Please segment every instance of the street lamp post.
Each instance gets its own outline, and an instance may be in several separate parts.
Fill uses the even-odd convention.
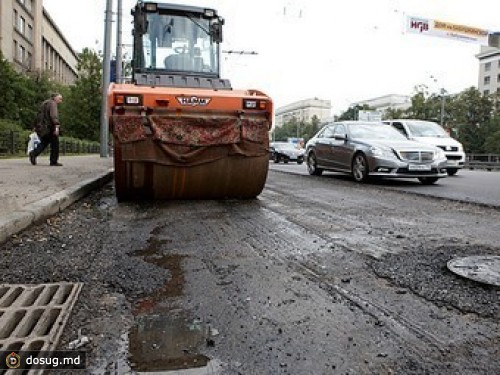
[[[440,115],[440,125],[443,126],[444,126],[445,105],[445,98],[446,90],[442,87],[441,87],[439,92],[440,92],[441,99],[440,97],[441,104]],[[438,83],[438,79],[434,76],[432,75],[428,78],[431,78],[437,86]]]
[[[445,106],[445,96],[446,90],[443,88],[441,88],[441,109],[440,120],[440,124],[443,128],[444,124],[444,120]]]

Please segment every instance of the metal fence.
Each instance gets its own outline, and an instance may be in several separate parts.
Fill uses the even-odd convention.
[[[471,153],[466,155],[465,167],[471,169],[479,169],[496,170],[500,170],[500,154],[475,154]]]
[[[9,131],[0,131],[0,156],[9,156],[26,154],[29,132]],[[93,142],[70,139],[61,136],[60,141],[60,154],[81,154],[100,153],[100,146],[98,142]]]

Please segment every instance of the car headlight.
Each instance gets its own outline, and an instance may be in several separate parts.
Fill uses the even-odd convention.
[[[445,159],[446,159],[446,155],[442,149],[437,149],[434,154],[434,160]]]
[[[465,151],[464,150],[462,145],[460,144],[458,147],[458,151],[461,152]]]
[[[396,158],[396,156],[392,149],[388,148],[384,148],[372,146],[370,149],[371,152],[374,156],[379,157],[392,158]]]

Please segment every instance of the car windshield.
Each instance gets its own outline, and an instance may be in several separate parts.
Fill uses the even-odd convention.
[[[417,137],[448,137],[448,135],[442,127],[436,123],[432,122],[418,121],[420,122],[408,122],[407,124],[409,129],[412,136]]]
[[[212,42],[208,31],[210,26],[209,20],[202,18],[190,18],[173,15],[167,15],[152,13],[147,15],[148,27],[146,32],[142,37],[142,42],[144,61],[143,68],[200,73],[218,73],[218,44]]]
[[[282,143],[284,144],[279,144],[275,145],[275,148],[282,150],[296,150],[297,148],[295,144],[289,143]]]
[[[376,124],[354,124],[349,127],[350,133],[351,138],[358,139],[385,139],[402,140],[406,140],[406,137],[401,134],[400,132],[393,128],[388,126]]]

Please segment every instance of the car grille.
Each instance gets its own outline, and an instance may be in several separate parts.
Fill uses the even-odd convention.
[[[401,151],[400,155],[402,159],[407,161],[422,162],[432,161],[434,157],[434,153],[429,151]]]
[[[459,155],[446,155],[447,159],[450,160],[459,160],[463,158]]]
[[[398,168],[396,172],[397,174],[414,175],[420,176],[425,175],[434,175],[440,172],[438,170],[434,168],[429,171],[411,171],[407,168]]]
[[[451,151],[456,152],[458,151],[458,147],[454,146],[436,146],[438,147],[445,151]]]

